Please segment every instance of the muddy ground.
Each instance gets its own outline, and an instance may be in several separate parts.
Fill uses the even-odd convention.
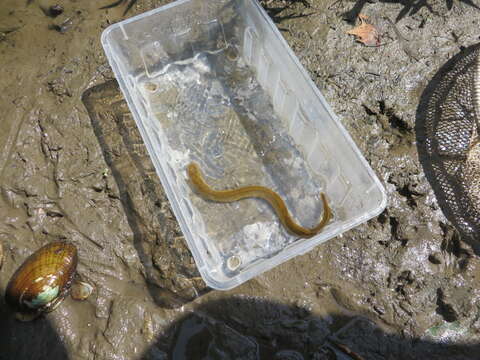
[[[114,79],[100,44],[100,33],[108,25],[163,4],[168,1],[139,0],[124,17],[125,4],[109,9],[99,10],[107,1],[53,0],[18,1],[3,0],[0,9],[0,193],[0,239],[6,255],[0,274],[0,359],[360,359],[476,359],[480,353],[480,258],[458,235],[442,213],[419,163],[415,141],[415,115],[421,93],[440,66],[463,48],[479,41],[480,11],[469,2],[448,1],[355,3],[342,1],[264,1],[264,5],[385,186],[389,202],[386,211],[374,219],[230,291],[209,291],[198,277],[180,231],[138,136],[129,142],[111,119],[97,117],[101,110],[86,107],[87,89]],[[67,299],[57,310],[31,323],[18,323],[3,301],[3,292],[12,273],[28,255],[45,243],[60,239],[68,239],[79,248],[79,277],[95,286],[95,292],[85,303]],[[381,34],[379,47],[364,47],[346,33],[353,25],[344,19],[356,14],[353,9],[368,15]],[[118,116],[130,130],[128,110],[118,104]],[[56,18],[46,10],[59,3],[65,11]],[[107,109],[116,95],[103,95]]]

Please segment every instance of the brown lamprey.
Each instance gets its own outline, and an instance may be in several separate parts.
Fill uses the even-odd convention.
[[[284,202],[277,193],[263,186],[248,186],[225,190],[215,190],[210,187],[204,179],[198,164],[192,162],[187,167],[187,173],[190,180],[199,194],[206,199],[218,202],[232,202],[247,198],[260,198],[266,201],[272,206],[283,225],[293,234],[306,238],[312,237],[320,232],[326,225],[332,217],[332,213],[327,201],[325,194],[321,192],[321,197],[323,205],[323,213],[319,224],[312,228],[305,228],[297,224],[291,216]]]

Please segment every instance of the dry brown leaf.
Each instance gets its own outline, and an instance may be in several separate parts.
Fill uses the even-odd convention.
[[[367,21],[369,17],[370,16],[361,13],[359,15],[358,13],[358,18],[362,21]]]
[[[358,17],[361,23],[357,26],[346,33],[348,34],[356,36],[356,40],[362,43],[367,46],[380,46],[380,38],[379,34],[377,30],[373,25],[366,22],[369,17],[360,13]]]

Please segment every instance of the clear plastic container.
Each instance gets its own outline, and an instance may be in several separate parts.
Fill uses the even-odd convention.
[[[230,289],[291,258],[309,251],[315,246],[379,214],[386,207],[386,195],[381,184],[269,17],[255,0],[211,1],[181,0],[110,26],[102,33],[102,44],[145,143],[200,272],[208,286],[222,290]],[[327,195],[334,217],[324,230],[312,238],[299,238],[287,232],[268,203],[260,199],[246,199],[230,203],[221,203],[205,200],[194,191],[187,177],[186,167],[192,160],[198,163],[211,186],[216,189],[226,189],[246,185],[263,185],[277,192],[284,200],[297,222],[305,227],[314,227],[322,215],[321,191]]]

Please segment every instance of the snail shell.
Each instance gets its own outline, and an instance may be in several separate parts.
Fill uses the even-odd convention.
[[[5,297],[6,301],[18,314],[17,318],[24,320],[30,320],[43,312],[48,312],[54,310],[61,302],[68,293],[73,279],[75,275],[78,258],[77,257],[77,251],[74,245],[62,241],[60,242],[55,242],[45,245],[30,256],[25,261],[17,270],[12,277],[7,286]]]
[[[86,282],[82,281],[74,281],[74,282],[71,288],[71,297],[75,300],[82,301],[88,298],[92,293],[94,289],[93,286]]]

